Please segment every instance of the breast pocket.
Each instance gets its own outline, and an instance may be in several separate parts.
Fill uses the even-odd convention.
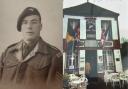
[[[17,63],[13,61],[9,61],[7,60],[4,64],[2,77],[4,80],[9,81],[14,79],[16,72],[18,63]]]
[[[39,79],[43,80],[47,79],[47,78],[51,64],[51,62],[49,58],[44,56],[40,56],[42,57],[35,57],[37,58],[30,60],[32,61],[28,63],[28,70],[27,68],[28,72],[29,73],[27,73],[30,78],[33,78],[33,80],[37,80],[37,79],[41,80]]]

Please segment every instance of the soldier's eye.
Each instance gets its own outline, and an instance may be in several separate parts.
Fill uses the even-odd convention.
[[[39,21],[33,21],[30,23],[35,24],[39,23],[37,22]]]
[[[27,24],[27,21],[23,21],[22,24]]]

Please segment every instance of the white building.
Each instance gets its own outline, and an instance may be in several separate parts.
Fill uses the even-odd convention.
[[[88,2],[77,6],[76,6],[64,9],[63,12],[64,15],[63,20],[63,31],[64,51],[64,72],[75,73],[82,74],[86,74],[92,77],[102,77],[102,76],[107,69],[107,71],[116,72],[121,72],[122,70],[122,64],[120,50],[120,42],[118,22],[118,18],[119,14],[109,10],[103,8]]]

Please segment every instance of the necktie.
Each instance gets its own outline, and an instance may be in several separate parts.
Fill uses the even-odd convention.
[[[25,58],[29,53],[29,48],[27,44],[24,44],[22,48],[22,54],[24,60]]]

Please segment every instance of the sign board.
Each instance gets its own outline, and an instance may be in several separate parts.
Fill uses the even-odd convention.
[[[74,69],[74,65],[70,65],[72,66],[69,66],[69,69]]]

